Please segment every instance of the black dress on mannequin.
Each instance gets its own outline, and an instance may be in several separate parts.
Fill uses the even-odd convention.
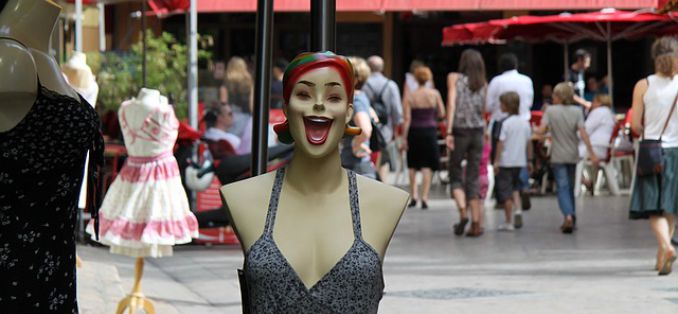
[[[91,106],[85,101],[58,94],[38,85],[38,94],[33,106],[20,123],[10,130],[0,133],[0,313],[77,313],[75,261],[75,229],[77,218],[77,205],[86,153],[90,151],[90,176],[97,176],[95,167],[102,164],[103,140],[101,136],[99,118]]]

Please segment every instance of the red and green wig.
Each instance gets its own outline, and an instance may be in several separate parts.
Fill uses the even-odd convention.
[[[284,106],[288,105],[294,86],[302,75],[310,71],[319,68],[330,67],[335,69],[342,79],[349,102],[352,102],[354,90],[354,74],[353,67],[347,58],[333,53],[329,51],[323,52],[308,52],[302,53],[293,59],[285,70],[283,78],[283,94]],[[287,120],[284,123],[273,126],[281,143],[291,144],[293,140],[289,131],[289,126]]]

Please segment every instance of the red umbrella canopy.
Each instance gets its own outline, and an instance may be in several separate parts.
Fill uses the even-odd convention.
[[[568,43],[583,39],[591,39],[603,41],[614,41],[620,39],[633,39],[649,35],[678,34],[678,23],[672,14],[659,14],[648,12],[632,12],[606,9],[601,11],[575,14],[564,13],[550,16],[521,16],[478,23],[461,24],[447,27],[443,30],[443,45],[448,45],[484,42],[486,43],[499,42],[503,40],[520,40],[533,42],[545,41],[549,40],[564,43]],[[471,32],[469,40],[459,40],[458,32]]]

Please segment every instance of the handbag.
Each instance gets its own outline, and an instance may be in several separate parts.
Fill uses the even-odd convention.
[[[675,98],[671,105],[671,109],[660,135],[659,139],[653,140],[645,139],[645,133],[644,129],[641,140],[639,143],[638,158],[636,170],[637,176],[652,176],[660,174],[663,172],[663,158],[662,137],[668,126],[676,106],[676,102],[678,101],[678,92]],[[645,126],[645,110],[643,110],[642,122]]]
[[[371,118],[372,132],[370,137],[370,141],[369,145],[372,152],[378,152],[383,150],[388,144],[381,130],[382,125],[377,123]]]

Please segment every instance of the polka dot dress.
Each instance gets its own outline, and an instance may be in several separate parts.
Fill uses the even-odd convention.
[[[75,229],[77,218],[77,203],[87,151],[94,163],[100,165],[103,157],[103,140],[100,134],[99,119],[93,108],[83,100],[77,100],[51,91],[41,86],[35,103],[21,122],[11,130],[0,133],[0,313],[77,313],[75,261]]]

